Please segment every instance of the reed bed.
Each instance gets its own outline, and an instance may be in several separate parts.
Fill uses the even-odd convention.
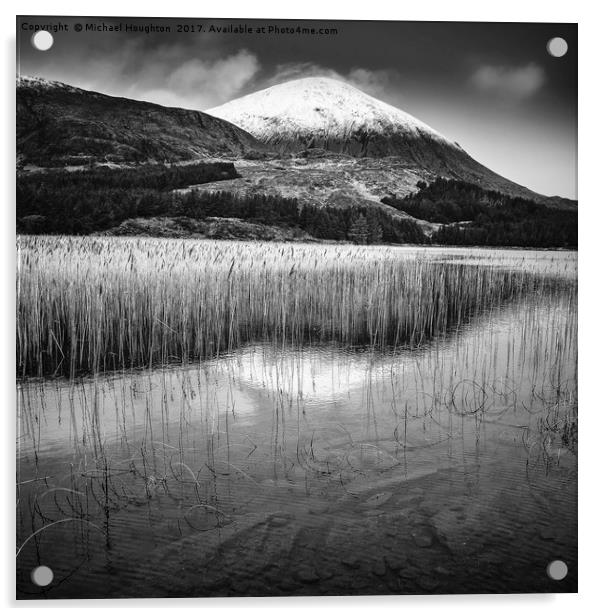
[[[491,265],[438,260],[394,248],[329,245],[295,245],[139,238],[113,238],[26,236],[18,238],[17,341],[17,376],[65,376],[162,365],[224,355],[249,342],[268,341],[278,346],[328,342],[346,346],[365,345],[376,347],[417,344],[462,322],[474,312],[534,290],[546,280],[523,269],[505,269]]]
[[[517,251],[430,249],[126,238],[25,237],[18,238],[17,349],[19,422],[17,500],[17,563],[19,592],[31,593],[30,570],[39,563],[55,561],[57,597],[80,591],[78,558],[105,565],[107,549],[117,567],[99,583],[126,593],[114,580],[126,580],[131,561],[147,551],[203,534],[203,544],[226,532],[231,522],[288,508],[305,512],[312,499],[342,503],[361,517],[376,497],[429,467],[459,468],[482,498],[499,493],[498,478],[513,477],[516,509],[527,491],[540,504],[540,492],[550,484],[563,503],[555,509],[546,503],[546,519],[571,513],[574,458],[577,452],[577,306],[575,258],[568,254]],[[175,562],[161,558],[161,571],[143,570],[153,587],[165,577],[166,567],[179,568],[180,551]],[[466,465],[472,460],[495,461],[496,476],[484,480],[486,464]],[[229,565],[211,559],[211,569],[232,575]],[[449,570],[465,560],[450,551]],[[178,365],[204,358],[220,358],[195,365]],[[92,373],[94,378],[74,378],[81,373]]]

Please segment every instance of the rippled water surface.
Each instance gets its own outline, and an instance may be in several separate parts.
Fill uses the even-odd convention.
[[[91,378],[28,380],[18,384],[19,415],[17,517],[17,594],[21,598],[507,592],[549,592],[577,590],[577,544],[576,253],[455,251],[425,253],[432,259],[469,261],[479,267],[481,255],[499,255],[498,267],[521,269],[553,281],[540,291],[477,310],[469,319],[411,348],[374,349],[323,344],[292,347],[266,343],[246,345],[228,355],[198,363]],[[40,563],[52,568],[55,580],[44,590],[31,583],[30,571]],[[548,562],[562,558],[570,571],[564,581],[551,581],[545,573]]]

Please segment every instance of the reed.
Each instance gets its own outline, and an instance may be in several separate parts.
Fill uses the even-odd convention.
[[[106,238],[51,236],[22,236],[18,240],[17,345],[17,373],[20,377],[62,375],[67,376],[162,365],[224,355],[250,342],[272,342],[275,346],[332,343],[345,346],[365,345],[377,348],[402,345],[417,346],[436,335],[457,326],[474,313],[541,287],[546,279],[523,270],[491,266],[428,258],[396,248],[337,245],[295,245],[139,238]]]

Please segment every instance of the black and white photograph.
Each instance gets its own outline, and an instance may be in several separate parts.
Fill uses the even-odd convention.
[[[389,21],[41,16],[16,17],[16,596],[17,600],[574,593],[578,592],[577,199],[577,23]]]

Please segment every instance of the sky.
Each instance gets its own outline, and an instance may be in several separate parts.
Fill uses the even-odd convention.
[[[577,198],[577,24],[468,23],[353,21],[170,19],[63,17],[17,17],[18,48],[17,73],[62,81],[85,89],[172,106],[204,110],[265,87],[307,76],[329,76],[346,82],[417,117],[463,147],[474,158],[499,174],[544,195]],[[47,51],[38,51],[30,45],[34,29],[44,27],[54,33],[54,45]],[[553,37],[563,37],[568,43],[568,53],[559,59],[548,54],[546,43]],[[86,25],[121,26],[122,31],[86,31]],[[316,34],[282,32],[282,29],[315,28]],[[252,29],[243,33],[217,31],[230,26]],[[163,32],[144,31],[144,27],[164,28]],[[128,23],[143,31],[125,31]],[[82,32],[76,32],[76,24],[82,24]],[[318,29],[337,30],[327,34]],[[281,30],[269,32],[270,25]]]

